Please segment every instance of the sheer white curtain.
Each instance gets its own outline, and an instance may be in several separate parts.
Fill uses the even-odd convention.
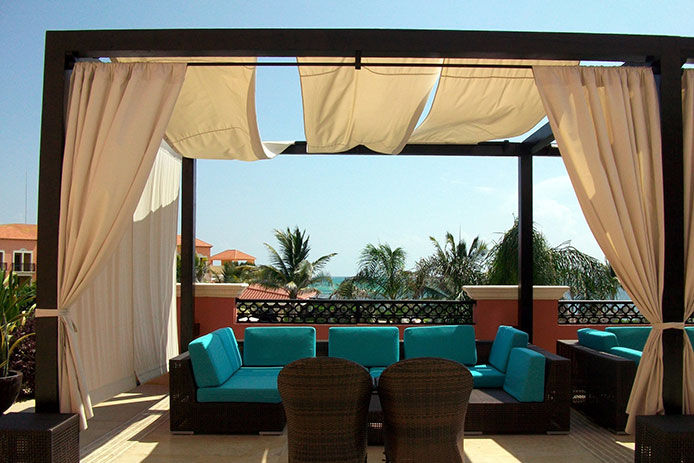
[[[627,409],[629,415],[628,430],[633,433],[635,417],[642,414],[656,414],[663,412],[662,389],[663,372],[662,349],[662,329],[683,325],[662,323],[662,314],[664,228],[660,128],[658,96],[651,68],[626,67],[612,68],[572,67],[568,68],[536,66],[534,70],[536,83],[570,178],[589,227],[626,290],[641,312],[654,325],[643,352]]]
[[[117,247],[132,219],[151,169],[185,76],[185,64],[93,63],[76,63],[71,78],[62,179],[58,258],[59,360],[59,376],[61,411],[80,413],[83,428],[92,414],[89,393],[84,376],[76,334],[78,329],[71,315],[72,304],[94,278]]]
[[[132,237],[132,291],[134,372],[139,382],[143,383],[168,371],[168,359],[178,354],[178,340],[175,291],[176,240],[181,169],[181,157],[163,142],[133,218]]]
[[[684,73],[682,82],[683,90],[683,120],[684,142],[684,155],[685,225],[686,274],[685,297],[685,321],[694,314],[694,70],[688,68]],[[685,336],[684,366],[684,405],[686,414],[694,414],[694,352],[688,336]]]

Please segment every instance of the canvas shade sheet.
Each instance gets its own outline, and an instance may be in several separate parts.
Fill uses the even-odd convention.
[[[663,413],[662,385],[663,381],[662,330],[675,326],[662,322],[662,305],[664,262],[664,224],[660,124],[658,94],[651,68],[623,67],[550,67],[536,66],[534,72],[538,88],[565,165],[588,225],[623,286],[641,312],[653,326],[643,351],[627,408],[628,415],[627,432],[634,432],[635,416]]]
[[[255,103],[256,57],[204,57],[192,58],[152,57],[150,58],[113,58],[119,62],[135,62],[158,63],[165,62],[186,63],[204,63],[209,64],[229,62],[240,63],[248,63],[248,65],[218,66],[187,66],[185,79],[172,116],[166,131],[166,139],[169,145],[184,157],[207,159],[224,159],[248,161],[270,159],[287,147],[290,143],[263,143],[259,133]]]
[[[545,112],[535,84],[532,68],[444,67],[431,108],[424,121],[414,132],[408,143],[467,144],[474,144],[491,140],[512,138],[528,132],[544,118]],[[444,64],[476,66],[481,65],[529,66],[538,65],[578,65],[577,61],[502,60],[480,59],[444,59]]]
[[[406,64],[427,62],[437,64],[441,63],[441,59],[382,58],[363,58],[361,70],[351,66],[299,66],[304,114],[304,127],[308,153],[333,153],[348,150],[359,145],[363,145],[377,152],[391,154],[398,154],[408,141],[422,113],[430,93],[440,74],[440,67],[383,67],[369,66],[369,62]],[[298,63],[325,62],[346,63],[353,62],[353,58],[312,58],[298,58]]]

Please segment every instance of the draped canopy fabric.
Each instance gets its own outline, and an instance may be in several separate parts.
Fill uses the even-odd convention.
[[[398,154],[408,141],[425,106],[429,95],[440,74],[440,67],[369,67],[369,62],[402,64],[427,62],[437,64],[442,63],[440,59],[380,58],[365,58],[359,71],[352,66],[299,66],[304,113],[304,124],[308,153],[332,153],[344,151],[362,144],[375,151],[390,154]],[[340,63],[351,62],[354,58],[298,58],[299,63],[331,62]]]
[[[248,63],[248,66],[187,66],[185,80],[166,132],[166,141],[180,154],[189,158],[220,159],[232,159],[250,161],[272,158],[289,144],[262,144],[258,128],[255,105],[256,57],[246,57],[222,58],[218,57],[172,58],[150,57],[152,58],[113,58],[117,62],[180,63],[203,63],[210,64],[232,61],[236,63]]]
[[[77,328],[71,316],[71,305],[88,286],[117,247],[130,223],[150,172],[185,76],[185,64],[141,64],[80,62],[75,65],[70,81],[61,193],[61,203],[58,246],[59,372],[61,411],[79,412],[85,428],[87,419],[92,415],[88,389],[84,379],[76,335]]]
[[[685,211],[684,215],[685,231],[685,276],[686,280],[685,287],[685,321],[694,314],[694,69],[686,69],[682,78],[683,96],[684,167],[684,203]],[[684,405],[686,414],[694,414],[694,351],[690,342],[689,336],[684,336],[685,347],[684,354],[685,371],[683,384],[684,394]]]
[[[417,127],[409,141],[411,143],[435,143],[474,144],[490,140],[510,138],[524,134],[530,130],[544,118],[545,112],[537,90],[531,68],[444,67],[431,108],[421,125]],[[444,59],[443,64],[522,66],[545,65],[578,65],[576,61],[502,60],[480,59]]]
[[[632,433],[636,415],[663,413],[662,391],[663,375],[662,346],[662,330],[670,325],[662,324],[662,304],[664,261],[664,226],[660,128],[658,95],[651,69],[630,67],[609,68],[567,67],[534,67],[536,82],[563,160],[589,227],[627,292],[641,312],[653,326],[640,362],[627,409],[629,416],[627,428]]]

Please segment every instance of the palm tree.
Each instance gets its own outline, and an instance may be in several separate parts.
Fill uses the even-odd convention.
[[[224,262],[221,272],[219,276],[223,283],[241,283],[253,280],[254,275],[258,268],[254,264],[250,264],[246,262],[243,263],[231,261],[232,262]]]
[[[400,247],[393,249],[387,244],[380,244],[376,246],[368,243],[361,253],[358,274],[352,279],[359,285],[374,295],[388,299],[397,299],[405,297],[409,292],[410,275],[405,271],[406,252]]]
[[[566,242],[554,247],[550,247],[545,237],[533,227],[533,280],[536,285],[565,285],[570,287],[570,294],[573,299],[610,299],[615,297],[619,284],[608,263],[604,264],[593,257],[581,252]],[[518,221],[515,219],[514,225],[506,232],[502,238],[492,249],[489,255],[489,268],[487,276],[488,284],[518,284]]]
[[[296,299],[301,291],[321,282],[331,282],[330,276],[322,272],[323,268],[336,253],[325,255],[312,262],[307,259],[310,250],[309,241],[310,236],[306,236],[306,230],[302,231],[296,226],[293,231],[288,227],[285,231],[275,230],[275,236],[280,246],[280,253],[268,243],[264,243],[270,252],[271,265],[261,265],[253,281],[269,288],[282,288],[289,292],[289,299]]]
[[[206,257],[195,254],[194,257],[194,274],[195,282],[203,282],[209,270],[209,265]],[[176,265],[176,281],[180,283],[182,263],[180,254],[177,254]]]
[[[452,233],[447,231],[443,247],[434,237],[429,236],[436,250],[433,255],[418,262],[418,268],[416,273],[424,273],[424,277],[418,277],[423,280],[428,292],[450,299],[460,300],[468,298],[463,289],[463,285],[473,285],[483,283],[485,278],[483,264],[488,251],[487,245],[477,237],[472,242],[469,249],[466,242],[459,238],[457,243]]]

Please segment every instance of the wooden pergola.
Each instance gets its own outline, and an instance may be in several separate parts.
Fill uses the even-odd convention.
[[[233,57],[246,56],[269,57],[354,57],[354,67],[359,68],[363,57],[465,58],[618,61],[628,65],[651,66],[659,84],[665,224],[665,271],[663,301],[663,321],[683,321],[685,281],[683,150],[681,75],[683,64],[694,58],[694,38],[654,36],[556,33],[493,32],[412,30],[234,29],[170,30],[47,31],[46,38],[39,180],[38,231],[38,251],[44,264],[37,270],[38,309],[57,308],[58,270],[58,230],[64,141],[66,73],[79,58],[120,57],[195,57],[202,56],[229,57],[229,65],[234,65]],[[533,275],[532,236],[532,160],[534,156],[559,156],[558,150],[550,145],[554,139],[548,124],[520,143],[492,142],[471,145],[407,145],[400,155],[481,156],[510,156],[518,158],[519,192],[519,327],[532,336]],[[195,160],[183,158],[182,212],[181,345],[186,346],[192,338],[194,307],[193,263],[195,236]],[[58,372],[58,317],[41,317],[36,320],[37,341],[36,412],[53,412],[59,409]],[[664,359],[664,402],[667,413],[680,414],[682,407],[682,380],[683,330],[667,329],[663,335]],[[298,142],[284,150],[283,154],[306,154],[306,143]],[[361,146],[340,154],[377,154]]]

